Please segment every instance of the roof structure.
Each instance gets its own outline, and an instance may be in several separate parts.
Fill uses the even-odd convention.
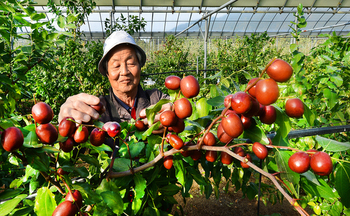
[[[347,35],[350,31],[350,0],[240,0],[139,0],[95,0],[97,5],[92,14],[86,17],[85,24],[80,28],[85,34],[86,39],[102,39],[106,36],[104,22],[112,17],[119,17],[121,13],[125,16],[134,15],[144,18],[147,23],[145,30],[135,34],[134,37],[145,38],[151,38],[164,37],[169,34],[173,34],[182,37],[198,37],[203,36],[203,32],[207,32],[208,37],[226,37],[248,35],[255,33],[262,33],[266,31],[270,36],[290,37],[291,27],[290,29],[291,21],[295,21],[293,14],[297,12],[297,7],[301,2],[304,7],[304,15],[308,24],[301,35],[314,37],[324,33],[330,33],[335,31],[337,35]],[[36,8],[37,11],[46,13],[48,19],[53,18],[53,14],[49,12],[47,5],[47,0],[37,0],[38,4]],[[184,30],[193,25],[194,26],[181,34],[180,33]],[[207,20],[207,31],[205,31],[205,20]]]

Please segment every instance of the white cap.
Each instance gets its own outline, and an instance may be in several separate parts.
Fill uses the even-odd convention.
[[[124,31],[115,31],[105,40],[103,48],[104,53],[98,65],[99,72],[103,75],[105,76],[107,75],[107,71],[105,67],[106,66],[105,59],[109,52],[110,51],[115,47],[122,44],[129,44],[134,46],[136,50],[135,50],[139,61],[140,67],[143,67],[145,63],[146,59],[146,55],[144,51],[141,47],[137,45],[134,39],[131,35]]]

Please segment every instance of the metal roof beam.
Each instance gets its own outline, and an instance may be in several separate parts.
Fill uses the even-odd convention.
[[[338,4],[337,3],[337,8],[333,11],[336,12],[337,12],[343,1],[344,0],[340,0]]]
[[[283,13],[284,11],[284,9],[288,1],[289,0],[285,0],[285,2],[282,8],[280,8],[280,13]]]
[[[315,4],[317,0],[314,0],[314,1],[310,8],[309,8],[307,13],[309,13],[307,14],[311,13],[311,11]]]
[[[224,4],[217,9],[212,11],[212,12],[209,13],[204,16],[193,24],[178,34],[174,36],[176,37],[186,31],[191,28],[198,23],[203,20],[215,13],[219,11],[225,7],[239,0],[230,0],[230,1]]]

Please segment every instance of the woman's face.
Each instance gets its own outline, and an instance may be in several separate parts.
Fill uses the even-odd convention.
[[[108,70],[107,76],[109,80],[114,92],[117,96],[120,94],[128,94],[132,95],[132,94],[137,92],[137,87],[140,81],[140,75],[141,71],[138,59],[134,47],[129,45],[119,45],[111,51],[107,65],[107,72]]]

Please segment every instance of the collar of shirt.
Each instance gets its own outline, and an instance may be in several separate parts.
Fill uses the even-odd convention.
[[[122,101],[114,94],[115,99],[117,100],[119,104],[121,104],[131,115],[132,108],[136,109],[137,99],[138,99],[138,95],[136,95],[134,102],[133,107],[130,107]]]

